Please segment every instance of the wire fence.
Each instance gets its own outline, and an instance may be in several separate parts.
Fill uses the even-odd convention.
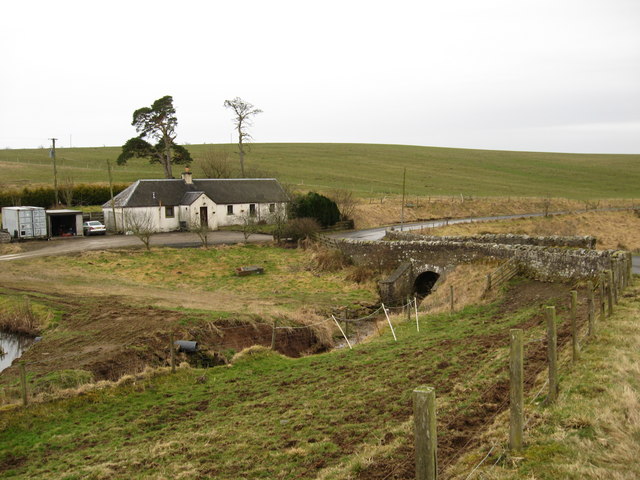
[[[612,298],[605,299],[610,293],[607,289],[618,289],[623,288],[630,283],[622,277],[622,287],[613,280],[613,285],[608,282],[601,288],[600,280],[591,283],[591,292],[587,287],[587,318],[582,317],[582,321],[577,327],[575,333],[578,345],[584,344],[586,338],[593,335],[592,328],[597,316],[595,310],[597,304],[595,300],[596,296],[602,305],[606,302],[610,303]],[[471,480],[497,449],[502,448],[502,452],[493,462],[494,467],[504,458],[509,450],[500,443],[493,441],[489,446],[488,451],[478,463],[474,465],[464,480]],[[529,399],[526,406],[530,409],[543,396],[545,391],[550,386],[550,378],[547,378]],[[533,427],[532,421],[536,418],[536,411],[530,411],[522,425],[523,432],[529,430]],[[559,363],[559,368],[566,368],[572,363],[576,361],[576,356],[566,355]],[[536,343],[548,342],[548,336],[527,339],[523,345],[530,345]],[[450,465],[453,461],[461,456],[464,450],[475,438],[470,438],[466,443],[447,464],[444,468]],[[577,315],[577,303],[572,306],[570,315]],[[604,307],[601,311],[601,319],[605,318]],[[494,421],[497,415],[493,415],[488,421]],[[609,316],[612,308],[608,308]]]

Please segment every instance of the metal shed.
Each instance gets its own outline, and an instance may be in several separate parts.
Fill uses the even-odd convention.
[[[6,207],[2,208],[2,222],[3,228],[7,230],[12,238],[20,239],[39,238],[47,238],[47,227],[44,207],[24,206],[19,207]]]
[[[66,209],[58,209],[56,210],[46,210],[47,224],[50,237],[60,237],[83,236],[83,220],[82,211]]]

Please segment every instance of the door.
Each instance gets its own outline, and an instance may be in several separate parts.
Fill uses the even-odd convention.
[[[208,208],[205,206],[201,207],[200,208],[200,222],[202,227],[208,227]]]

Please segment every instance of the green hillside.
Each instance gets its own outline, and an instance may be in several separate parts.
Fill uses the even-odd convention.
[[[253,144],[247,159],[248,168],[260,175],[276,176],[285,182],[304,188],[322,190],[345,187],[363,197],[373,193],[401,193],[403,168],[407,167],[407,192],[412,195],[548,196],[582,199],[607,198],[632,198],[638,195],[640,180],[640,155],[599,155],[498,151],[372,144]],[[47,149],[0,150],[0,165],[3,173],[0,186],[8,187],[52,182],[52,168]],[[121,147],[61,149],[57,150],[61,178],[70,177],[76,182],[107,182],[106,159],[115,162]],[[145,160],[133,160],[129,165],[113,169],[116,182],[127,182],[142,178],[158,178],[163,174],[160,165],[149,165]],[[196,176],[201,175],[197,162],[207,150],[228,150],[234,161],[237,157],[234,145],[187,145],[195,160],[194,169]],[[173,170],[176,177],[180,171],[179,166]]]

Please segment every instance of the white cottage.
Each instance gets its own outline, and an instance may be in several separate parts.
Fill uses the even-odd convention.
[[[182,179],[161,179],[139,180],[114,197],[114,208],[109,201],[102,206],[106,225],[109,230],[114,230],[114,215],[119,230],[126,229],[130,222],[144,220],[155,232],[165,232],[202,226],[215,230],[222,226],[235,225],[242,225],[249,219],[269,223],[274,216],[285,209],[288,197],[277,179],[194,179],[188,170],[182,174]]]

